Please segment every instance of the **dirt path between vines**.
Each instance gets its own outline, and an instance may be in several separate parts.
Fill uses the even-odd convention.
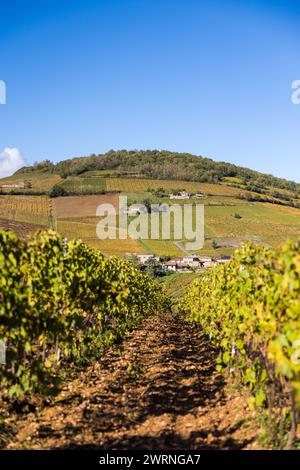
[[[59,396],[31,411],[10,415],[11,437],[5,447],[9,449],[67,449],[71,448],[96,449],[198,449],[237,449],[260,448],[256,439],[259,431],[251,413],[247,408],[245,400],[240,394],[227,386],[220,375],[214,371],[214,353],[204,336],[197,328],[170,314],[147,319],[125,339],[122,351],[110,350],[100,361],[83,372],[74,380],[66,384]]]

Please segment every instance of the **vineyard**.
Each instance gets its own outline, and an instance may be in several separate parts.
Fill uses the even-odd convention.
[[[300,161],[299,154],[300,94],[300,56],[295,49],[300,40],[300,0],[0,0],[0,455],[0,470],[15,464],[43,470],[44,462],[54,470],[82,463],[85,468],[136,470],[145,465],[184,465],[206,470],[205,465],[255,464],[300,465],[300,265]]]
[[[200,324],[211,342],[221,350],[217,360],[217,370],[228,373],[240,384],[245,386],[249,394],[248,403],[255,409],[265,409],[267,418],[268,429],[275,447],[292,448],[296,440],[300,401],[300,305],[299,301],[300,287],[300,265],[299,242],[290,242],[282,248],[272,250],[261,247],[255,247],[249,244],[240,249],[228,264],[212,270],[194,282],[180,308],[189,315],[189,320]]]
[[[8,232],[0,232],[0,338],[6,349],[6,364],[0,365],[0,413],[5,427],[0,428],[0,448],[26,448],[27,439],[33,449],[90,446],[96,442],[105,448],[216,449],[293,448],[298,444],[298,427],[300,400],[300,309],[299,304],[300,242],[290,242],[282,248],[270,249],[250,244],[243,246],[228,263],[199,274],[174,275],[159,284],[120,258],[106,258],[98,251],[78,240],[65,241],[56,232],[40,232],[33,238],[23,240]],[[264,443],[257,441],[261,435]]]
[[[246,193],[243,189],[226,185],[228,180],[218,184],[202,182],[125,177],[116,177],[113,173],[109,177],[100,171],[100,173],[88,172],[78,176],[71,176],[56,182],[65,190],[65,197],[33,196],[12,194],[0,194],[0,210],[1,228],[14,230],[19,236],[24,237],[43,227],[55,229],[64,237],[81,239],[90,246],[100,250],[106,255],[116,255],[125,256],[129,253],[151,253],[161,256],[182,256],[182,251],[175,245],[173,240],[99,240],[96,236],[96,209],[99,204],[105,203],[112,204],[118,209],[118,198],[121,191],[128,197],[128,204],[148,202],[170,204],[169,194],[183,188],[192,193],[200,193],[206,196],[200,199],[176,200],[181,205],[199,202],[205,206],[205,228],[206,240],[201,254],[212,256],[230,255],[242,243],[251,242],[272,247],[276,247],[287,239],[296,240],[300,234],[299,209],[282,205],[248,200],[244,198]],[[33,171],[32,188],[25,191],[34,191],[38,185],[45,188],[45,193],[52,193],[47,184],[56,176]],[[14,183],[16,177],[20,178],[20,174],[15,174],[10,181],[3,180],[4,183]],[[159,188],[164,188],[164,193],[159,193]],[[76,192],[81,195],[67,196]],[[24,173],[29,177],[30,173]],[[239,183],[234,180],[233,184]]]
[[[34,239],[27,241],[19,240],[11,233],[0,232],[0,339],[5,342],[7,352],[6,357],[7,365],[0,368],[0,382],[5,394],[11,397],[17,397],[32,391],[47,392],[59,379],[62,366],[87,362],[100,356],[104,348],[113,343],[119,343],[129,329],[133,328],[143,317],[163,310],[166,306],[161,290],[151,279],[145,276],[123,260],[115,258],[106,259],[98,252],[78,241],[66,243],[54,232],[41,232]]]
[[[49,199],[45,196],[22,196],[0,195],[0,218],[1,218],[34,224],[48,226],[50,213]]]
[[[106,182],[104,178],[91,177],[87,178],[73,177],[74,178],[69,178],[59,184],[59,187],[64,189],[68,194],[75,194],[79,195],[90,194],[97,194],[97,193],[101,194],[106,192]]]
[[[243,192],[239,189],[233,188],[223,185],[193,182],[188,181],[151,179],[133,178],[115,178],[111,177],[106,179],[106,185],[107,191],[137,192],[147,191],[149,188],[154,190],[156,189],[163,188],[167,191],[172,192],[172,190],[177,190],[184,189],[190,192],[202,192],[206,194],[213,194],[217,196],[231,196],[233,197]]]

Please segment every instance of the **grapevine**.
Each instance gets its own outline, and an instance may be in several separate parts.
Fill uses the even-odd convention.
[[[118,258],[105,259],[101,253],[89,247],[80,241],[71,241],[66,243],[53,231],[39,233],[29,241],[20,240],[12,233],[0,232],[0,339],[5,342],[7,352],[5,365],[0,365],[0,381],[3,393],[14,397],[36,390],[47,392],[58,378],[61,365],[76,361],[87,361],[97,357],[108,344],[119,342],[130,328],[134,327],[144,316],[163,311],[166,302],[160,287],[150,278],[144,275],[127,262]]]
[[[189,320],[200,324],[210,339],[220,350],[216,368],[220,371],[226,371],[235,377],[237,381],[248,389],[250,395],[249,402],[256,409],[263,407],[269,410],[269,415],[276,419],[278,424],[278,445],[290,448],[295,440],[300,404],[300,363],[299,359],[300,319],[300,241],[288,243],[284,246],[274,250],[249,244],[242,247],[226,265],[219,266],[207,272],[193,283],[181,306],[181,310],[188,314]],[[289,426],[290,434],[284,432],[285,426]]]

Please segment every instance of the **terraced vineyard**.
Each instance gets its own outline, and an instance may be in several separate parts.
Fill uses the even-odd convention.
[[[300,211],[296,208],[274,204],[248,201],[238,197],[241,191],[224,185],[175,181],[153,180],[126,178],[106,178],[95,178],[96,182],[100,181],[99,192],[103,190],[103,185],[127,195],[129,204],[136,202],[142,203],[145,199],[154,203],[173,203],[166,197],[156,197],[152,191],[163,187],[167,195],[176,188],[202,192],[207,197],[196,201],[205,205],[205,232],[206,240],[202,254],[215,256],[229,254],[243,242],[250,241],[268,246],[276,246],[288,239],[296,239],[300,234]],[[175,245],[174,240],[98,240],[96,234],[96,226],[99,219],[95,218],[97,206],[103,203],[111,203],[118,209],[118,193],[106,193],[108,194],[73,196],[52,198],[50,205],[47,196],[24,196],[14,195],[0,196],[0,216],[3,220],[2,227],[9,228],[7,220],[37,225],[37,229],[41,226],[56,227],[60,234],[70,239],[80,238],[90,245],[101,250],[108,255],[115,254],[124,255],[128,253],[150,252],[162,256],[182,256],[182,251]],[[33,226],[25,229],[21,227],[18,233],[35,231]],[[192,202],[192,200],[183,201],[177,200],[176,203],[183,204]],[[90,180],[93,178],[77,178],[81,181]]]
[[[87,178],[79,177],[70,177],[59,184],[59,187],[63,189],[68,194],[74,194],[79,195],[99,193],[100,194],[106,192],[107,186],[106,179],[102,178],[92,177]]]
[[[232,198],[226,199],[219,196],[210,196],[205,201],[205,235],[206,239],[204,247],[200,252],[203,254],[216,256],[230,254],[244,242],[250,241],[268,246],[278,246],[287,239],[297,239],[300,235],[300,213],[299,209],[264,203],[251,203]],[[153,240],[149,239],[139,240],[96,240],[96,225],[100,218],[94,217],[98,203],[111,202],[117,207],[116,195],[107,194],[102,196],[85,196],[80,199],[74,200],[74,205],[66,203],[73,198],[60,198],[53,200],[53,208],[60,201],[67,201],[61,207],[57,221],[58,231],[69,238],[78,237],[108,254],[116,253],[121,254],[137,252],[155,253],[160,256],[181,256],[182,252],[175,244],[172,235],[173,231],[171,226],[171,240]],[[151,199],[151,193],[126,193],[129,197],[129,203],[133,201],[141,202],[145,199]],[[153,202],[172,203],[169,199],[163,198]],[[84,207],[89,207],[89,212],[85,212]],[[184,204],[185,200],[178,203]]]
[[[187,181],[142,179],[134,178],[106,178],[106,186],[108,191],[133,192],[141,192],[146,191],[149,189],[156,189],[163,188],[168,191],[183,189],[190,192],[202,192],[205,194],[209,194],[225,196],[235,196],[243,191],[223,185],[204,183],[200,183]]]

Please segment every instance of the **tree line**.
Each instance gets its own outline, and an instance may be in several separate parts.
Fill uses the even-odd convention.
[[[245,187],[249,190],[257,192],[271,188],[279,190],[287,190],[293,193],[300,194],[300,184],[270,175],[260,173],[256,171],[224,162],[217,162],[212,159],[187,153],[153,150],[111,150],[107,153],[73,158],[55,164],[47,160],[37,163],[32,167],[23,168],[17,173],[27,173],[34,171],[58,174],[63,178],[82,175],[88,171],[112,170],[119,175],[142,175],[147,178],[157,179],[178,180],[199,182],[218,183],[224,181],[229,177],[238,179],[237,183],[231,182],[239,187]],[[280,193],[281,200],[283,195]]]

